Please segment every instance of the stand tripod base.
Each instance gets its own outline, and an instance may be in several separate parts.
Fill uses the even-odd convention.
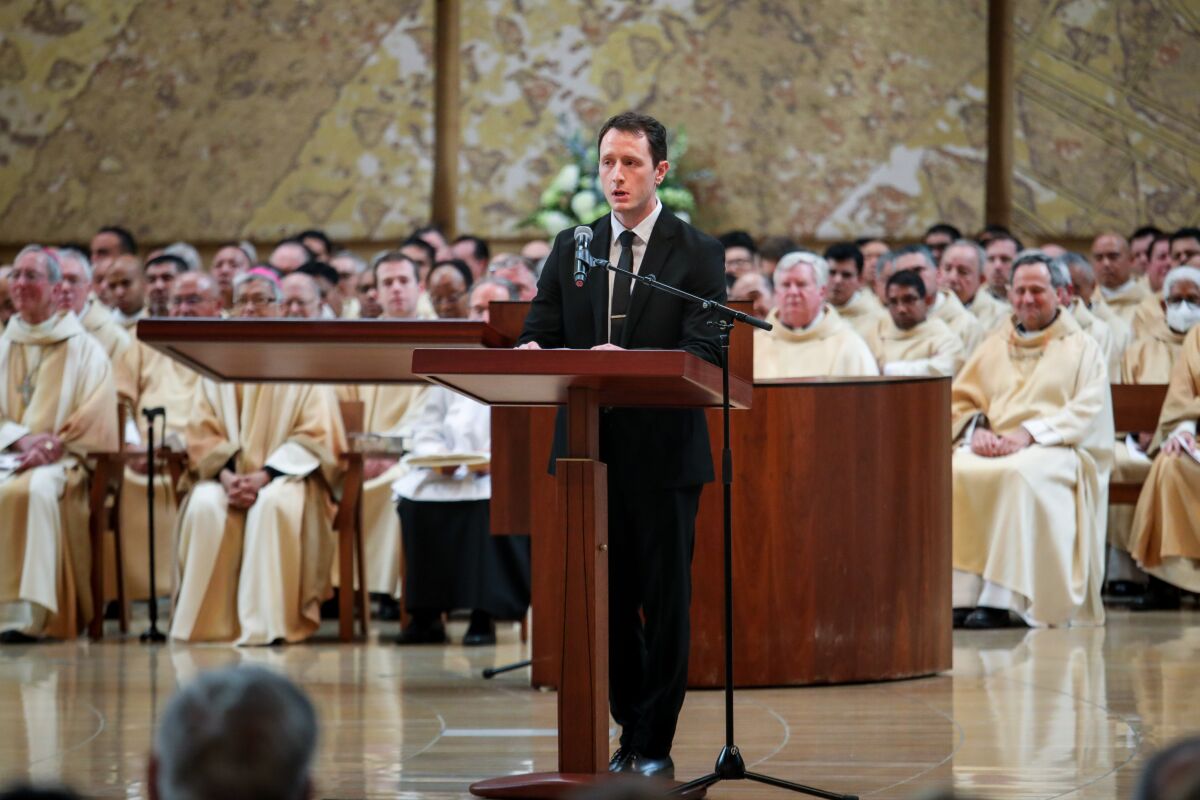
[[[162,643],[166,642],[166,636],[154,626],[152,628],[142,633],[138,639],[143,643]]]
[[[574,795],[585,788],[613,781],[646,781],[648,786],[655,786],[673,795],[693,799],[704,798],[706,788],[702,787],[683,793],[679,791],[683,786],[674,782],[662,781],[651,778],[642,778],[619,773],[571,773],[545,772],[489,779],[472,784],[469,788],[474,796],[504,800],[556,800]]]
[[[725,745],[719,754],[713,772],[689,782],[676,786],[668,791],[672,796],[683,797],[696,797],[710,786],[722,781],[733,780],[748,780],[795,792],[823,798],[827,800],[860,800],[854,795],[846,795],[827,791],[757,773],[747,771],[739,749],[736,745]]]

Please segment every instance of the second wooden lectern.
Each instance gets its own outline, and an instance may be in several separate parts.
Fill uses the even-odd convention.
[[[567,457],[557,460],[556,526],[559,534],[554,562],[534,566],[558,574],[563,612],[558,707],[558,771],[497,778],[474,784],[470,791],[479,796],[497,798],[554,797],[608,773],[608,620],[607,473],[600,459],[600,418],[605,407],[713,407],[722,404],[721,369],[683,351],[467,350],[417,350],[413,355],[413,372],[491,406],[566,406],[568,422]],[[752,386],[734,377],[729,384],[732,407],[750,407]]]

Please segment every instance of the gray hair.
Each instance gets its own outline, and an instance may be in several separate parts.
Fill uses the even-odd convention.
[[[27,255],[40,256],[46,269],[48,280],[51,284],[57,284],[61,282],[62,278],[61,266],[57,257],[48,249],[38,244],[31,244],[24,247],[17,255],[13,262],[14,266],[23,257]]]
[[[1090,283],[1094,285],[1096,281],[1094,269],[1091,263],[1085,256],[1073,251],[1068,251],[1056,259],[1061,262],[1068,271],[1077,270],[1081,272]]]
[[[469,296],[474,294],[475,291],[482,287],[491,286],[496,286],[502,288],[507,292],[509,300],[514,301],[519,299],[519,291],[517,286],[508,280],[494,275],[489,275],[471,285],[469,292]]]
[[[349,250],[341,250],[330,257],[331,261],[337,259],[348,259],[354,264],[355,272],[360,274],[366,271],[367,263],[364,259],[355,253]]]
[[[1046,267],[1050,278],[1051,286],[1056,289],[1065,288],[1071,285],[1069,271],[1060,265],[1058,269],[1055,268],[1055,260],[1039,249],[1026,249],[1017,254],[1012,266],[1010,274],[1010,283],[1015,280],[1015,276],[1019,267],[1035,264],[1041,264]]]
[[[975,241],[966,238],[956,240],[946,247],[943,253],[943,259],[947,251],[953,248],[969,248],[975,256],[978,271],[982,276],[987,258],[985,249]]]
[[[163,253],[181,259],[190,271],[197,271],[201,269],[201,260],[198,252],[193,246],[185,242],[176,242],[164,248]]]
[[[236,298],[241,287],[252,281],[258,281],[263,283],[271,288],[273,298],[276,303],[282,302],[282,291],[279,283],[261,274],[256,274],[251,272],[247,272],[235,277],[233,285],[234,291],[234,297]]]
[[[154,748],[158,766],[157,780],[159,795],[164,800],[252,800],[301,800],[309,787],[318,734],[316,711],[302,690],[284,676],[258,666],[238,666],[208,672],[179,690],[171,699],[158,722]]]
[[[242,240],[236,245],[247,257],[251,264],[257,263],[257,250],[251,242],[247,240]]]
[[[892,253],[892,260],[894,261],[901,257],[906,255],[917,254],[922,256],[928,268],[936,271],[938,267],[936,260],[933,256],[932,251],[926,246],[922,244],[917,244],[904,247]]]
[[[68,260],[72,260],[79,265],[84,274],[86,283],[91,283],[93,278],[93,274],[89,258],[82,252],[74,248],[61,248],[57,250],[60,266]]]
[[[828,262],[822,257],[809,251],[794,251],[784,255],[777,263],[775,270],[776,275],[793,269],[800,264],[807,264],[811,269],[818,287],[824,288],[828,282],[829,272]]]
[[[1164,299],[1168,298],[1172,289],[1176,283],[1183,281],[1194,283],[1198,287],[1200,287],[1200,268],[1189,266],[1178,266],[1169,271],[1164,281],[1162,293]]]

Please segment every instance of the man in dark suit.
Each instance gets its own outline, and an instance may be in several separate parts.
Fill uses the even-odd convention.
[[[609,513],[609,648],[611,712],[623,731],[609,769],[673,778],[670,750],[686,689],[689,640],[690,570],[700,489],[714,477],[706,419],[700,409],[605,409],[600,422],[600,459],[607,465]],[[639,274],[652,274],[665,282],[709,300],[725,302],[724,250],[720,244],[676,217],[657,200],[656,189],[669,170],[665,128],[651,117],[629,112],[611,118],[600,130],[598,177],[613,212],[594,222],[590,253]],[[683,349],[717,365],[721,363],[717,330],[707,325],[712,315],[698,306],[602,269],[592,270],[584,287],[575,286],[573,231],[559,233],[543,270],[521,340],[522,348],[623,349]],[[563,453],[564,414],[560,414],[556,454]]]

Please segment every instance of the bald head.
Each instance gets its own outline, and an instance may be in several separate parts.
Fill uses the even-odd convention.
[[[219,317],[221,306],[220,288],[213,277],[206,273],[190,271],[182,274],[175,280],[171,288],[169,312],[171,317],[186,318]]]
[[[1133,262],[1128,241],[1120,234],[1113,232],[1105,232],[1096,237],[1092,245],[1092,263],[1101,286],[1110,290],[1118,289],[1131,279],[1133,266]]]
[[[320,317],[321,292],[317,283],[309,274],[295,272],[284,277],[281,283],[283,297],[282,304],[283,315],[288,318],[315,319]]]

